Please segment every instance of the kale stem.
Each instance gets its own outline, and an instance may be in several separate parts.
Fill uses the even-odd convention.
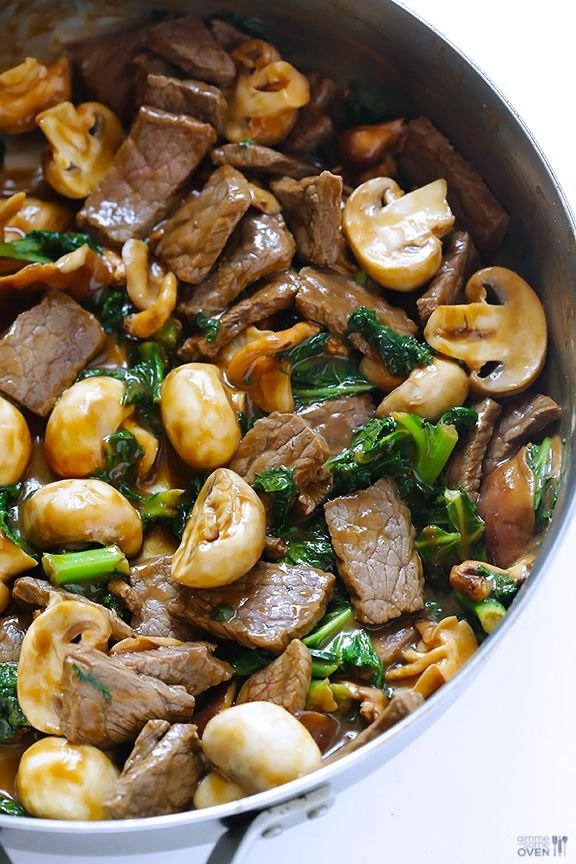
[[[129,575],[129,563],[120,548],[116,545],[107,547],[60,554],[44,553],[42,557],[42,565],[51,582],[57,585],[103,579],[116,574],[123,575]]]

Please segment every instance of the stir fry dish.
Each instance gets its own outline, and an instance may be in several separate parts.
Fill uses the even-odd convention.
[[[0,207],[0,610],[0,812],[76,821],[149,817],[229,802],[278,786],[341,758],[388,730],[456,675],[503,619],[530,572],[553,514],[561,468],[560,407],[537,387],[547,352],[547,322],[538,294],[521,273],[493,264],[510,219],[477,172],[427,118],[391,116],[369,87],[293,66],[266,37],[265,21],[155,17],[137,28],[69,46],[65,56],[26,59],[0,74],[0,131],[4,141]]]

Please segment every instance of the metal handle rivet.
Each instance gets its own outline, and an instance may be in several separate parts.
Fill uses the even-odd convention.
[[[283,829],[281,825],[277,824],[269,827],[263,831],[261,836],[266,839],[270,839],[278,836],[283,833]]]
[[[309,819],[314,819],[319,818],[325,815],[328,811],[328,807],[324,805],[317,807],[310,810],[307,815]]]

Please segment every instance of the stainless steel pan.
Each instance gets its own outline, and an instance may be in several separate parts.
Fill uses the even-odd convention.
[[[276,833],[302,820],[320,817],[337,793],[384,764],[438,718],[474,677],[490,650],[507,635],[540,581],[542,569],[550,566],[566,535],[565,530],[573,510],[576,481],[573,435],[576,406],[576,348],[574,341],[576,310],[576,242],[574,221],[557,182],[539,148],[510,105],[474,65],[428,25],[391,0],[284,0],[281,13],[265,0],[246,2],[164,2],[157,0],[118,3],[113,0],[59,0],[16,0],[0,9],[0,27],[3,34],[0,62],[13,61],[48,44],[56,51],[59,42],[138,21],[149,7],[213,14],[224,9],[263,17],[271,23],[270,36],[297,65],[313,66],[342,80],[359,79],[378,86],[393,108],[409,113],[422,112],[429,116],[475,166],[513,218],[511,232],[496,262],[518,268],[540,293],[546,307],[550,338],[550,358],[546,372],[548,390],[563,406],[563,434],[567,441],[563,484],[554,522],[543,546],[535,571],[498,631],[485,642],[461,673],[426,702],[416,713],[361,750],[313,774],[283,787],[214,809],[143,820],[103,823],[74,823],[0,816],[0,842],[14,850],[38,851],[77,859],[83,856],[153,853],[215,843],[212,864],[245,854],[251,841],[267,833]]]

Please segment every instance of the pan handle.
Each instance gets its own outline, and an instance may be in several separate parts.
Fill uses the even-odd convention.
[[[325,786],[306,795],[257,813],[234,819],[228,823],[230,827],[217,842],[206,864],[247,864],[252,846],[261,839],[267,839],[278,836],[288,829],[309,820],[319,818],[326,814],[334,802],[334,797],[329,787]]]

